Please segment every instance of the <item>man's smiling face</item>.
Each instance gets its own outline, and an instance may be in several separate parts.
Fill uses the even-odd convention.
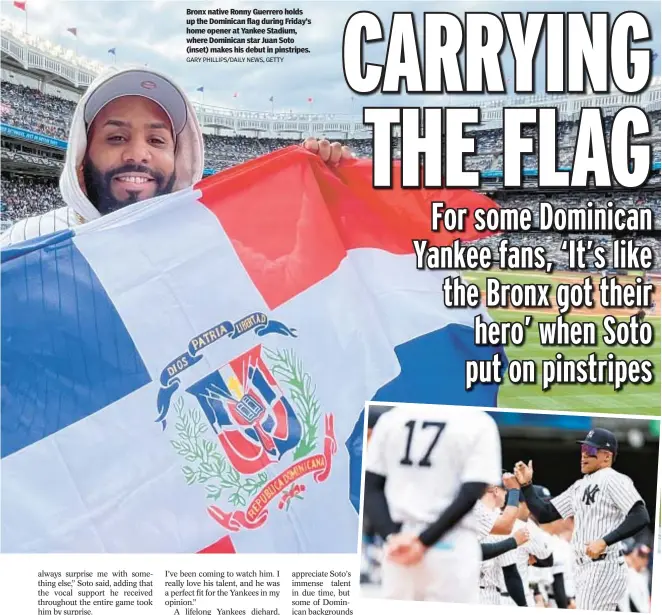
[[[109,103],[98,113],[88,131],[88,147],[79,174],[79,181],[83,190],[102,215],[136,202],[171,192],[175,182],[175,146],[170,119],[162,107],[150,100],[139,96],[123,96]]]

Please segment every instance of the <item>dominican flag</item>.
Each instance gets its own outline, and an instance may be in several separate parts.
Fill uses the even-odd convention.
[[[448,245],[458,234],[430,232],[430,201],[445,200],[447,207],[496,208],[487,197],[464,190],[373,190],[371,162],[350,160],[331,170],[315,155],[295,145],[234,167],[177,193],[133,205],[82,226],[33,240],[2,251],[1,496],[1,547],[8,552],[356,552],[364,407],[367,400],[494,406],[498,387],[485,385],[464,391],[464,361],[491,358],[494,350],[473,344],[474,309],[445,309],[439,289],[447,273],[415,270],[412,238]],[[394,186],[400,185],[400,166],[394,167]]]

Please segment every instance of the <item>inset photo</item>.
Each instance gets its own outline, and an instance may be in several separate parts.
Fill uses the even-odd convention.
[[[654,550],[660,421],[599,415],[484,410],[479,408],[414,404],[367,404],[367,446],[364,455],[361,554],[361,597],[368,598],[607,611],[650,612]]]

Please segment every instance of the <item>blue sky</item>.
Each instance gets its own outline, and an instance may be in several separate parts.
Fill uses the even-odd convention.
[[[343,78],[341,52],[343,30],[348,17],[358,9],[370,10],[380,16],[387,32],[393,11],[413,11],[420,26],[425,11],[450,11],[462,18],[465,11],[487,11],[497,13],[504,11],[608,11],[614,16],[623,11],[635,9],[645,14],[653,30],[652,48],[660,54],[660,2],[575,2],[532,0],[528,2],[493,1],[415,2],[374,0],[329,2],[324,0],[280,3],[275,0],[222,0],[189,0],[185,2],[169,0],[116,0],[108,1],[28,0],[30,33],[70,48],[77,47],[80,54],[98,61],[112,63],[107,49],[117,47],[117,63],[147,63],[172,75],[195,100],[201,100],[195,88],[205,86],[205,103],[256,110],[271,110],[269,97],[273,96],[275,110],[309,110],[308,97],[315,99],[311,109],[316,112],[359,113],[362,106],[386,104],[418,106],[443,103],[439,96],[373,96],[353,98]],[[218,7],[255,8],[261,4],[266,8],[300,7],[314,23],[302,29],[295,44],[312,49],[309,56],[288,57],[282,64],[193,64],[185,62],[185,14],[188,7]],[[24,14],[6,1],[2,1],[3,16],[23,28]],[[386,45],[369,45],[367,59],[383,60]],[[512,59],[507,46],[502,58],[506,77],[512,74]],[[539,53],[537,75],[539,83],[544,77],[544,53]],[[70,27],[78,28],[78,41],[65,30]],[[654,72],[659,75],[659,59]]]

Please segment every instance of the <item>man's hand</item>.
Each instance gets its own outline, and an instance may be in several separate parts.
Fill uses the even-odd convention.
[[[516,477],[511,473],[507,473],[503,475],[502,479],[504,487],[508,490],[515,489],[517,490],[520,489],[520,484]]]
[[[572,599],[569,599],[567,608],[570,609],[576,609],[576,602],[574,598],[570,598]]]
[[[598,539],[588,544],[586,548],[586,553],[591,559],[595,560],[603,554],[607,548],[606,542],[602,539]]]
[[[420,541],[417,536],[406,534],[397,534],[390,536],[385,546],[385,555],[387,559],[401,565],[408,566],[417,564],[421,561],[427,549]]]
[[[528,528],[521,528],[515,532],[513,536],[515,539],[518,547],[528,542],[530,538],[530,534]]]
[[[319,155],[322,161],[332,166],[336,165],[343,159],[350,159],[354,157],[349,146],[344,146],[338,142],[330,143],[325,139],[319,140],[309,136],[302,144],[305,149]]]
[[[413,534],[396,533],[389,536],[384,546],[384,554],[387,559],[396,559],[409,550],[409,546],[415,537]]]
[[[520,485],[526,485],[531,483],[533,478],[533,466],[532,461],[529,461],[528,465],[521,461],[519,461],[515,466],[514,472],[517,479]]]

